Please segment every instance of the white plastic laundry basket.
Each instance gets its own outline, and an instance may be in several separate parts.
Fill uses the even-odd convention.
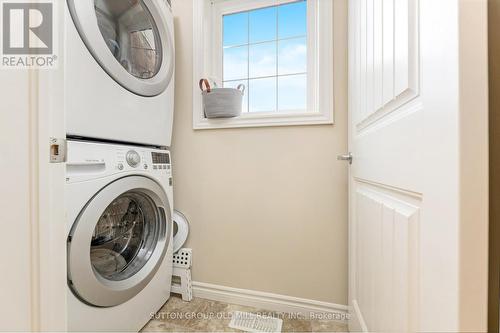
[[[231,118],[240,116],[242,112],[242,106],[245,89],[245,85],[241,84],[236,88],[211,88],[207,79],[200,79],[199,86],[202,91],[203,105],[206,118],[210,119],[219,118]]]

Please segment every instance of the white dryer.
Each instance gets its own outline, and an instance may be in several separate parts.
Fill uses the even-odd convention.
[[[173,200],[170,156],[169,151],[121,145],[100,144],[87,142],[68,141],[68,150],[66,196],[67,202],[67,231],[68,330],[73,331],[139,331],[169,298],[172,272],[172,214]]]
[[[169,0],[66,0],[64,73],[65,77],[65,107],[67,116],[66,127],[69,136],[143,144],[166,147],[170,146],[171,141],[174,104],[174,72],[175,60],[173,16]]]

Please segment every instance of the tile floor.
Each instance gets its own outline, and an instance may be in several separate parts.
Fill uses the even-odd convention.
[[[236,311],[241,311],[271,315],[278,315],[274,313],[253,308],[196,298],[191,302],[183,302],[180,298],[173,296],[150,322],[143,328],[142,332],[240,332],[240,331],[229,328],[230,316],[231,312]],[[286,315],[281,315],[283,322],[282,332],[347,332],[347,326],[344,322],[325,320],[313,320],[297,318],[292,318]]]

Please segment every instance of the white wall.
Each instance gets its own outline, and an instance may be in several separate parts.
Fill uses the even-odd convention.
[[[0,331],[66,331],[66,225],[64,204],[65,164],[49,164],[49,137],[65,138],[64,124],[62,64],[57,69],[49,70],[29,70],[16,69],[0,70],[0,89],[2,93],[0,120],[0,209],[2,237],[0,244],[0,260],[3,268],[0,277]],[[56,16],[61,17],[65,6],[65,2],[56,2]],[[63,46],[63,29],[57,29],[60,51]],[[64,59],[64,54],[59,52],[59,60]]]
[[[347,164],[336,161],[336,155],[347,152],[347,0],[334,0],[334,39],[335,55],[333,60],[335,69],[335,126],[307,126],[193,131],[192,126],[192,72],[192,1],[174,0],[173,4],[176,21],[176,107],[173,144],[175,198],[175,207],[187,216],[191,224],[191,234],[187,245],[194,250],[193,280],[201,282],[268,292],[347,305]]]
[[[33,171],[31,167],[32,161],[30,151],[26,148],[30,147],[30,119],[29,86],[30,81],[28,71],[2,70],[0,74],[0,83],[2,94],[2,112],[0,112],[0,150],[1,162],[0,172],[2,179],[0,189],[0,203],[2,234],[0,253],[0,259],[3,267],[0,282],[0,329],[7,331],[19,330],[30,331],[34,314],[32,306],[34,300],[31,291],[32,285],[31,246],[32,242],[31,227],[31,185],[30,175]]]

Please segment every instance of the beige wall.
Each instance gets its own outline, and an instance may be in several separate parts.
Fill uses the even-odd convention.
[[[347,165],[336,161],[336,155],[347,152],[347,0],[334,0],[335,82],[335,126],[306,126],[193,131],[192,123],[192,1],[174,0],[173,5],[176,18],[176,104],[173,147],[175,186],[175,207],[187,216],[192,227],[188,245],[194,252],[193,280],[207,283],[274,293],[342,304],[347,304]]]
[[[489,95],[488,78],[488,0],[459,0],[459,6],[460,86],[460,134],[461,138],[460,147],[460,185],[461,189],[460,216],[460,270],[459,274],[460,290],[460,330],[464,332],[488,332],[488,199],[488,157],[489,153],[488,126]]]

